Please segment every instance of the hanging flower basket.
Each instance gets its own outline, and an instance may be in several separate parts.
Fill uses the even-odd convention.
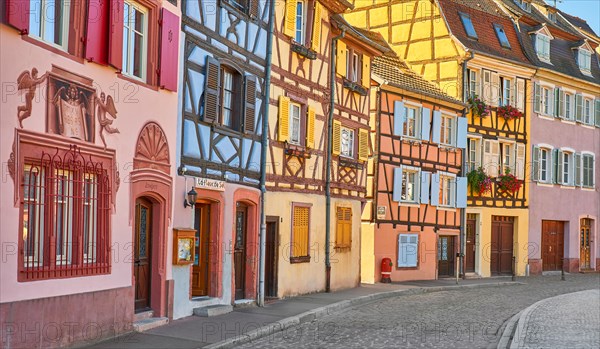
[[[492,179],[485,172],[481,166],[477,169],[473,170],[467,174],[468,183],[474,192],[478,195],[483,195],[491,191],[492,187]]]
[[[507,169],[504,175],[497,176],[497,184],[499,189],[503,191],[509,192],[513,194],[519,191],[522,185],[522,181],[518,179]]]
[[[485,117],[489,115],[490,113],[490,107],[483,102],[477,95],[473,95],[475,96],[468,98],[468,101],[469,107],[473,113],[475,115],[479,117]]]
[[[512,105],[508,105],[504,106],[498,107],[497,112],[498,116],[500,116],[508,120],[516,119],[519,118],[523,117],[523,113],[516,108],[511,106]]]

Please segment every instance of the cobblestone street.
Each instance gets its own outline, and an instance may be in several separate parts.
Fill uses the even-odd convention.
[[[502,333],[504,323],[518,312],[543,299],[567,293],[600,288],[600,275],[567,275],[566,281],[561,281],[559,276],[534,277],[518,279],[525,284],[489,288],[467,289],[404,296],[378,301],[357,307],[256,340],[241,347],[245,348],[289,348],[293,347],[314,348],[330,347],[339,348],[495,348]],[[600,312],[597,301],[590,306],[579,304],[587,312]],[[582,339],[580,347],[592,347],[590,343]],[[561,334],[557,333],[555,337],[560,338]],[[546,340],[546,347],[551,344]],[[572,332],[568,335],[578,335]],[[600,331],[596,324],[596,331]]]

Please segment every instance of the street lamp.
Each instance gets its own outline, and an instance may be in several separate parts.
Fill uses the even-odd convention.
[[[192,186],[192,189],[187,193],[187,197],[184,198],[184,208],[186,208],[189,206],[195,207],[194,206],[198,195],[194,188]]]

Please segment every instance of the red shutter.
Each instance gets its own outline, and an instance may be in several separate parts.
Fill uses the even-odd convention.
[[[88,0],[87,27],[85,46],[85,58],[100,64],[108,64],[108,42],[110,14],[109,2],[104,0]]]
[[[6,17],[7,23],[19,30],[23,34],[27,34],[29,27],[30,4],[30,0],[5,0],[6,10]]]
[[[160,59],[159,82],[160,87],[175,92],[177,91],[178,73],[178,60],[179,54],[178,49],[179,45],[179,17],[164,8],[162,10]]]
[[[124,5],[123,0],[111,0],[110,3],[110,22],[109,40],[108,63],[117,69],[122,70],[123,40]]]

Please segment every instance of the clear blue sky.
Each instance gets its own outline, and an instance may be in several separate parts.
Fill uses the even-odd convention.
[[[571,15],[579,17],[587,21],[587,22],[595,32],[598,35],[600,35],[600,0],[562,0],[562,2],[558,3],[557,6],[559,9]],[[549,5],[554,5],[554,0],[545,0]]]

